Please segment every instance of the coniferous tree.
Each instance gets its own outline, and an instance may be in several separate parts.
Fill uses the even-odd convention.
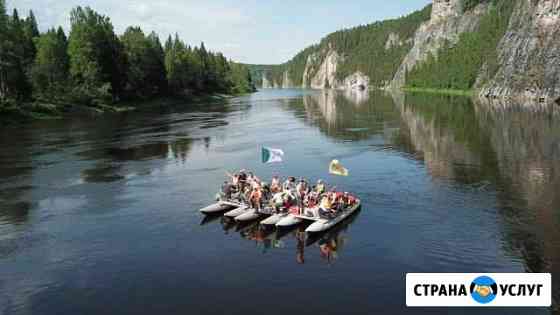
[[[21,19],[16,9],[10,18],[6,13],[5,0],[0,0],[0,102],[11,100],[21,101],[30,100],[32,96],[37,100],[62,101],[68,100],[78,104],[94,105],[100,102],[115,101],[122,97],[143,98],[158,95],[188,95],[194,93],[210,93],[214,92],[231,93],[249,92],[254,89],[251,78],[239,74],[248,69],[243,66],[234,65],[221,54],[208,51],[203,43],[198,47],[193,48],[187,45],[176,35],[167,39],[164,48],[155,32],[151,32],[148,36],[138,27],[129,27],[120,38],[115,35],[110,19],[97,13],[88,7],[73,9],[70,16],[71,30],[68,39],[61,26],[40,35],[34,13],[30,11],[28,17]]]
[[[127,73],[127,84],[126,89],[128,94],[132,96],[149,97],[162,93],[165,88],[164,79],[165,81],[165,70],[163,66],[163,52],[158,38],[153,34],[147,38],[139,27],[129,27],[125,32],[121,38],[128,62]]]
[[[113,27],[108,17],[100,15],[88,7],[84,8],[78,7],[71,11],[71,29],[69,40],[70,74],[77,88],[75,92],[79,97],[84,99],[94,98],[117,99],[121,96],[126,80],[125,74],[126,70],[126,58],[122,46],[114,32]]]
[[[67,53],[67,40],[65,35],[60,27],[58,30],[52,29],[47,32],[36,39],[37,53],[31,73],[34,91],[38,96],[50,99],[54,99],[58,96],[64,95],[67,91],[69,64],[69,57]]]

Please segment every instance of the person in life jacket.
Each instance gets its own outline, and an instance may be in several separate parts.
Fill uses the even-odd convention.
[[[323,180],[319,179],[317,182],[317,184],[315,186],[315,191],[320,195],[324,194],[326,191],[326,186]]]
[[[330,217],[331,217],[332,213],[331,207],[332,208],[331,198],[327,195],[326,195],[322,197],[319,207],[319,214],[323,216]]]
[[[355,205],[357,201],[356,197],[352,195],[347,193],[348,194],[347,196],[346,203],[348,207],[354,206]]]
[[[272,177],[271,186],[271,192],[274,194],[280,192],[282,189],[279,177],[275,175]]]
[[[258,211],[262,210],[261,209],[262,192],[261,190],[257,188],[253,188],[252,192],[251,192],[249,200],[250,200],[250,204],[252,208]]]
[[[346,205],[346,204],[344,201],[344,193],[342,192],[336,192],[333,197],[334,199],[334,207],[337,211],[343,211]]]

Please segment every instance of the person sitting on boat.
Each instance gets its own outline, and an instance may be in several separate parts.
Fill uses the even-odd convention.
[[[271,185],[271,190],[273,194],[280,192],[282,189],[279,177],[276,175],[275,174],[272,178]]]
[[[317,182],[317,183],[314,190],[320,195],[324,194],[326,191],[326,186],[323,180],[319,179]]]
[[[317,192],[315,191],[310,191],[306,196],[306,205],[308,208],[312,208],[316,206],[319,200],[319,196]]]
[[[290,208],[294,205],[294,202],[295,198],[288,192],[284,192],[283,197],[284,205],[283,203],[284,208],[288,210],[289,212]]]
[[[221,193],[224,200],[230,200],[232,195],[233,189],[232,185],[230,182],[226,181],[225,180],[222,186]]]
[[[261,211],[262,192],[261,190],[257,188],[253,188],[252,192],[251,192],[249,200],[250,200],[250,204],[252,208],[258,211]]]
[[[342,192],[337,192],[335,193],[334,194],[334,198],[337,212],[342,211],[343,211],[346,206],[346,203],[344,197],[344,193]]]
[[[357,201],[356,197],[348,193],[344,193],[347,194],[346,199],[346,203],[348,207],[351,207],[355,205]]]
[[[283,208],[284,202],[284,197],[285,193],[283,192],[279,192],[274,194],[271,200],[271,204],[273,208],[276,213],[280,213],[282,206]]]
[[[295,177],[291,176],[284,182],[283,186],[283,190],[285,191],[294,192],[296,191],[296,181]]]
[[[328,218],[332,217],[332,204],[330,196],[326,195],[322,197],[321,202],[319,208],[319,213],[321,216],[330,217]]]
[[[299,182],[296,186],[296,189],[300,197],[303,199],[303,197],[307,194],[308,190],[308,186],[307,182],[304,178],[300,178]]]
[[[263,192],[263,198],[267,200],[271,198],[271,190],[269,184],[265,182],[260,182],[261,188]]]

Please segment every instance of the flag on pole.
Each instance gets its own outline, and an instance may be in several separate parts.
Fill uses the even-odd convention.
[[[271,148],[263,147],[261,157],[262,155],[262,163],[275,163],[282,162],[284,154],[283,150],[279,149],[275,149]]]
[[[332,160],[329,166],[329,173],[335,175],[344,176],[348,176],[349,174],[348,170],[342,166],[338,160]]]

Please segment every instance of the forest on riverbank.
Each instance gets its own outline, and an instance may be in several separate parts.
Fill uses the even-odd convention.
[[[61,27],[53,28],[41,33],[32,10],[25,18],[21,18],[16,8],[11,15],[7,14],[5,0],[0,0],[0,116],[30,112],[50,112],[74,106],[87,106],[101,110],[114,108],[118,109],[118,104],[129,101],[141,101],[162,97],[174,97],[189,98],[195,96],[214,94],[241,94],[256,91],[248,67],[229,60],[221,53],[207,50],[203,42],[198,46],[187,45],[178,35],[168,37],[163,45],[155,32],[147,34],[139,27],[129,26],[121,36],[117,35],[109,17],[100,14],[88,7],[75,7],[70,14],[70,31],[68,36]]]

